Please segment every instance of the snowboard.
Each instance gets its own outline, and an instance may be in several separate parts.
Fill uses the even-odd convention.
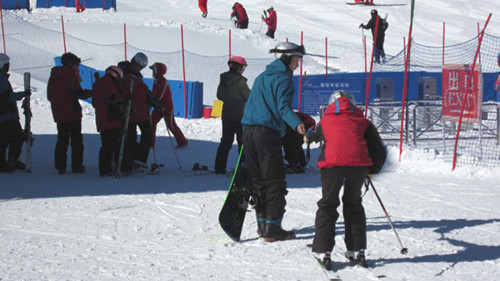
[[[32,157],[31,150],[32,142],[31,121],[32,115],[30,103],[30,96],[25,96],[22,106],[24,110],[25,120],[24,135],[25,133],[25,171],[30,173],[32,168]],[[29,72],[25,72],[24,75],[24,87],[25,91],[30,90],[30,82],[31,76]]]
[[[249,203],[250,195],[250,176],[245,161],[241,160],[243,152],[243,146],[242,146],[238,160],[225,201],[219,215],[219,224],[227,235],[234,241],[239,241],[241,235],[243,224]]]

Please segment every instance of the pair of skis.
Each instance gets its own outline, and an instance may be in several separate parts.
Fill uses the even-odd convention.
[[[31,150],[33,139],[31,129],[31,121],[32,115],[30,101],[30,94],[24,98],[22,106],[23,110],[24,108],[25,122],[24,132],[25,138],[25,171],[31,174],[32,168],[32,155]],[[28,92],[31,88],[31,74],[27,71],[24,75],[24,90]]]

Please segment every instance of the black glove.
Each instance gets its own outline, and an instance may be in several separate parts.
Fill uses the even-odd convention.
[[[362,22],[359,26],[359,28],[363,28],[364,26],[364,24]]]

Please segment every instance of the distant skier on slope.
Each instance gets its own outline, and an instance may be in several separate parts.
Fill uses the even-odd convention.
[[[0,172],[11,172],[16,169],[24,170],[26,165],[18,160],[25,137],[19,119],[18,108],[16,102],[27,96],[31,96],[31,91],[13,92],[13,88],[8,80],[9,77],[10,59],[6,54],[0,53]]]
[[[339,215],[337,209],[340,204],[339,195],[340,189],[344,184],[344,192],[342,197],[345,232],[346,256],[351,262],[364,267],[368,267],[364,253],[367,245],[366,236],[366,219],[361,196],[362,186],[367,177],[380,171],[386,159],[386,153],[381,139],[374,125],[364,117],[363,112],[355,106],[355,99],[348,91],[340,90],[335,92],[330,96],[329,105],[321,121],[306,134],[304,141],[325,142],[317,164],[320,169],[322,188],[322,198],[317,202],[318,207],[315,220],[315,233],[312,250],[318,259],[322,261],[325,268],[331,268],[330,254],[335,244],[335,225]]]
[[[263,11],[264,15],[262,15],[262,20],[267,24],[268,28],[266,35],[274,39],[275,37],[275,32],[277,28],[277,14],[273,7],[274,6],[270,6],[265,10]]]
[[[202,17],[205,18],[206,18],[208,14],[207,1],[209,0],[198,0],[199,7],[202,13]]]
[[[82,0],[75,0],[75,5],[77,13],[82,12],[86,9],[85,8],[80,2]]]
[[[235,2],[232,8],[231,19],[236,17],[235,25],[237,28],[242,29],[246,29],[248,26],[249,20],[245,9],[241,3]]]
[[[388,24],[386,20],[381,18],[378,14],[377,10],[373,9],[371,12],[371,18],[366,25],[362,23],[359,26],[359,28],[367,29],[371,29],[373,38],[375,35],[375,30],[377,19],[378,17],[378,26],[377,37],[375,41],[375,54],[374,52],[375,59],[375,63],[380,63],[382,58],[382,62],[385,62],[385,53],[384,48],[385,32],[388,28]]]

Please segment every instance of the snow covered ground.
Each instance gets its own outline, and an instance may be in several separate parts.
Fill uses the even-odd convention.
[[[34,81],[32,97],[34,144],[32,173],[0,174],[0,280],[301,280],[327,280],[306,253],[305,246],[313,239],[316,202],[321,195],[319,174],[287,175],[289,190],[283,228],[296,230],[298,240],[266,244],[258,239],[253,211],[248,213],[240,243],[232,242],[219,227],[217,220],[231,178],[218,175],[195,175],[189,170],[195,162],[212,167],[221,132],[220,119],[176,119],[189,140],[189,148],[177,150],[180,164],[176,159],[164,124],[159,124],[156,157],[165,166],[157,177],[137,174],[122,179],[98,178],[97,157],[100,141],[95,129],[93,108],[85,103],[83,124],[86,173],[58,175],[52,165],[56,134],[45,92],[46,81]],[[381,280],[497,280],[500,275],[500,212],[497,207],[499,198],[500,168],[461,166],[452,172],[450,163],[441,162],[430,152],[405,148],[401,162],[398,161],[399,148],[390,146],[388,163],[373,181],[408,253],[405,257],[399,253],[401,249],[373,192],[369,190],[364,200],[368,223],[368,258],[375,267],[371,273],[347,267],[340,256],[333,257],[342,280],[373,280],[378,275],[387,275]],[[142,7],[135,8],[135,0],[118,1],[118,12],[87,11],[81,15],[65,9],[36,10],[31,14],[16,12],[30,22],[58,30],[60,15],[65,14],[68,34],[98,43],[119,43],[121,39],[105,31],[110,29],[119,30],[124,22],[128,23],[131,44],[149,50],[177,50],[181,47],[163,41],[158,34],[178,28],[181,23],[201,41],[193,41],[194,52],[222,55],[227,52],[226,35],[231,23],[228,19],[233,1],[210,0],[208,19],[202,19],[195,0],[141,0]],[[271,1],[278,12],[278,41],[288,37],[298,39],[301,30],[320,41],[326,35],[346,50],[336,67],[349,71],[358,71],[361,67],[361,37],[357,28],[360,22],[366,22],[371,8],[345,5],[345,1],[320,0],[306,5],[302,0],[275,1]],[[489,13],[499,8],[495,0],[469,1],[419,0],[416,5],[414,35],[419,42],[439,46],[442,21],[449,23],[447,40],[451,45],[476,36],[476,22],[483,24]],[[409,0],[374,0],[381,4],[402,3],[406,6],[377,6],[381,14],[388,12],[391,20],[386,42],[386,52],[398,52],[408,28]],[[266,57],[268,49],[278,42],[264,37],[257,21],[252,21],[248,31],[233,31],[237,36],[234,42],[243,56]],[[256,0],[244,4],[251,18],[257,19],[268,1]],[[339,218],[336,253],[343,253],[343,221]],[[22,73],[13,72],[10,80],[19,91],[22,87]],[[487,32],[494,34],[499,30],[500,20],[494,14]],[[319,43],[305,47],[313,53],[322,53],[323,44]],[[235,166],[236,149],[232,149],[228,167]],[[312,165],[319,154],[318,146],[312,146]],[[54,49],[60,49],[61,42],[53,42]]]

